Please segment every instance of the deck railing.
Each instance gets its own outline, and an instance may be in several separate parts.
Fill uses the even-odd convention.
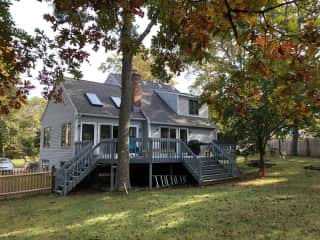
[[[238,174],[238,170],[236,165],[235,152],[235,145],[231,144],[224,144],[215,142],[211,142],[209,146],[211,147],[213,154],[214,158],[226,169],[228,169],[230,176],[237,176]]]
[[[180,140],[179,139],[180,151],[181,149],[180,156],[182,161],[186,168],[188,168],[190,172],[197,181],[200,184],[202,172],[201,166],[202,162],[202,159],[197,157],[198,156],[194,154],[186,144],[186,143]]]
[[[213,179],[215,172],[207,169],[207,167],[213,164],[220,164],[223,171],[228,170],[229,176],[234,176],[235,163],[235,159],[228,147],[222,147],[214,143],[210,143],[209,145],[213,153],[213,157],[209,156],[205,157],[196,155],[187,145],[186,143],[179,139],[149,138],[130,138],[129,143],[129,152],[130,162],[149,163],[152,170],[152,163],[169,163],[182,162],[183,164],[198,183],[201,184],[203,179],[202,172],[206,173],[204,177]],[[112,164],[117,163],[118,156],[118,139],[103,140],[93,147],[91,144],[79,144],[81,147],[75,156],[64,164],[57,172],[56,177],[56,191],[63,195],[67,194],[95,168],[97,163],[103,163]],[[152,186],[152,176],[150,182]]]

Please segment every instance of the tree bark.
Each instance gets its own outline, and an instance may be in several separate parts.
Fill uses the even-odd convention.
[[[260,177],[264,177],[265,175],[265,160],[264,158],[265,154],[264,150],[260,150],[259,148],[259,175]]]
[[[265,154],[265,144],[260,138],[258,141],[259,160],[259,175],[260,177],[264,177],[265,175],[265,158],[264,160]]]
[[[122,83],[121,90],[121,101],[119,119],[118,146],[118,162],[116,178],[116,190],[121,192],[126,191],[130,188],[129,157],[129,134],[130,122],[132,107],[132,65],[133,55],[132,48],[130,43],[132,42],[131,36],[132,24],[132,18],[130,14],[123,14],[123,25],[121,31],[121,35],[120,40],[122,55],[122,70],[121,79]]]
[[[299,134],[299,130],[297,126],[296,125],[293,129],[292,136],[291,150],[291,154],[294,156],[297,156],[298,154],[298,142]]]

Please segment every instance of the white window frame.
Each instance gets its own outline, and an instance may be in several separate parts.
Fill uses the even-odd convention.
[[[92,144],[96,145],[98,140],[97,137],[97,123],[95,122],[81,122],[80,137],[80,141],[82,141],[83,127],[84,124],[89,124],[87,125],[91,124],[89,125],[94,125],[94,143]]]
[[[63,123],[61,126],[61,130],[60,143],[61,148],[70,148],[72,144],[72,131],[73,127],[72,126],[72,122],[65,122],[67,123]],[[62,143],[62,137],[63,131],[62,133],[63,128],[65,125],[69,125],[70,123],[70,144],[68,144]],[[65,142],[67,138],[67,134],[65,137]]]
[[[180,135],[179,128],[175,127],[170,127],[160,126],[159,138],[161,138],[161,129],[165,128],[169,129],[169,137],[170,135],[170,129],[175,129],[176,131],[176,138],[174,139],[179,139]],[[170,137],[169,139],[171,139]]]
[[[51,126],[47,126],[43,128],[43,132],[42,145],[43,148],[50,148],[51,146],[52,129],[52,128]],[[48,145],[45,145],[45,129],[49,129],[49,136]]]
[[[96,141],[101,141],[101,126],[109,126],[110,128],[110,132],[111,130],[110,135],[110,139],[114,138],[113,137],[113,128],[114,124],[110,123],[111,124],[105,123],[98,123],[98,130],[97,128],[98,134],[97,138],[98,140]]]
[[[180,130],[183,129],[181,130],[186,130],[187,132],[187,142],[189,139],[189,130],[190,129],[186,128],[182,127],[184,128],[179,128],[179,132],[178,130],[179,134],[179,139],[181,139],[180,136]]]

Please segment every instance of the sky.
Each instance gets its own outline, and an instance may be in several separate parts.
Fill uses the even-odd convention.
[[[46,13],[52,13],[52,8],[45,2],[40,2],[33,0],[34,1],[27,0],[29,1],[15,1],[10,10],[17,27],[22,28],[30,34],[34,34],[34,29],[38,28],[45,31],[45,32],[49,37],[53,37],[54,34],[50,27],[50,24],[43,20],[43,15]],[[107,77],[109,73],[104,73],[97,68],[104,62],[108,55],[105,51],[101,49],[97,53],[91,50],[87,52],[90,52],[89,63],[83,63],[81,68],[83,75],[83,79],[86,80],[98,82],[103,82]],[[175,79],[174,79],[176,83],[175,86],[178,90],[182,92],[189,93],[189,87],[192,82],[189,75],[188,79],[185,73],[181,73],[183,74]],[[37,96],[41,96],[41,92],[42,88],[38,81],[30,79],[36,88],[33,90],[31,90],[29,97]],[[143,42],[145,46],[150,46],[150,41],[153,33],[154,34],[156,30],[154,27],[150,33]],[[144,29],[148,22],[146,19],[139,18],[138,22],[140,29]]]

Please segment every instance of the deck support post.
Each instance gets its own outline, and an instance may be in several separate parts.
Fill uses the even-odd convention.
[[[173,168],[172,164],[169,165],[170,171],[170,177],[174,176],[173,175]]]
[[[114,179],[116,166],[112,165],[110,167],[110,174],[111,172],[110,177],[110,191],[112,192],[114,189]]]
[[[152,173],[153,175],[152,170],[152,163],[149,163],[149,188],[152,189]]]

